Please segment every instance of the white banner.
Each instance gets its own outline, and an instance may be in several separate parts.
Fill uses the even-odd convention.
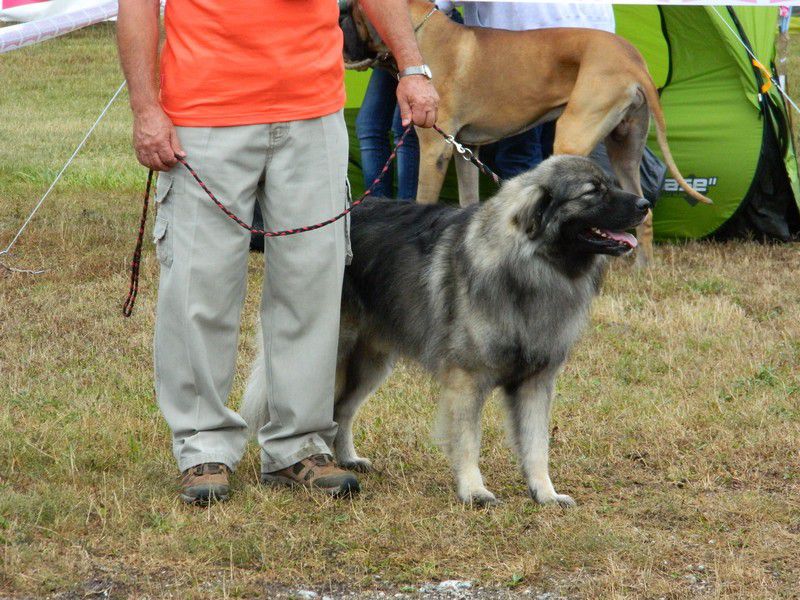
[[[23,0],[19,1],[13,0],[0,0],[0,21],[9,21],[13,22],[26,21],[37,18],[46,10],[51,3],[49,0]]]
[[[16,25],[0,28],[0,54],[29,45],[38,43],[90,25],[116,17],[117,13],[117,0],[52,0],[48,13],[62,4],[66,5],[91,5],[76,9],[72,6],[65,12],[60,12],[34,20]]]
[[[23,22],[46,18],[92,8],[101,4],[108,2],[108,0],[0,0],[0,21]]]
[[[59,36],[83,27],[106,20],[115,18],[117,13],[117,0],[0,0],[0,22],[19,22],[23,24],[0,28],[0,53],[2,53]]]

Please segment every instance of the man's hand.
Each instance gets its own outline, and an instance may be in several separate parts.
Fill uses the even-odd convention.
[[[436,121],[439,97],[431,81],[422,75],[410,75],[399,79],[396,94],[403,127],[407,126],[411,123],[420,127],[432,127]]]
[[[158,105],[134,114],[133,144],[138,161],[143,165],[149,168],[160,171],[169,171],[177,162],[175,155],[182,157],[186,156],[180,144],[173,124],[169,118]]]

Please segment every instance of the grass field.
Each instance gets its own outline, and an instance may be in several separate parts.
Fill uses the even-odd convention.
[[[410,595],[424,582],[455,578],[514,594],[548,592],[570,598],[798,598],[800,578],[800,248],[746,243],[661,245],[657,266],[643,275],[616,263],[593,310],[591,324],[559,382],[553,420],[552,466],[555,485],[580,503],[573,511],[537,507],[530,502],[504,442],[501,411],[496,401],[486,409],[483,466],[489,485],[504,502],[493,510],[471,510],[456,504],[441,452],[429,441],[436,386],[414,366],[402,366],[365,409],[357,424],[357,444],[381,469],[363,480],[364,494],[354,501],[335,501],[299,492],[259,489],[257,451],[251,447],[236,477],[232,502],[205,511],[183,506],[177,498],[168,432],[154,404],[150,354],[157,269],[151,244],[146,247],[139,304],[132,320],[120,317],[145,174],[129,150],[130,121],[126,101],[118,102],[14,250],[11,264],[49,270],[38,277],[0,270],[0,597],[168,597],[185,598],[270,597],[302,588]],[[0,243],[3,247],[121,81],[109,26],[101,26],[2,57],[0,75]],[[260,257],[254,256],[234,402],[238,404],[251,347]],[[800,81],[800,60],[794,56],[792,68]]]

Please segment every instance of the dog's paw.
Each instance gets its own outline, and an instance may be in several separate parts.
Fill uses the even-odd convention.
[[[652,267],[653,261],[652,257],[647,255],[640,247],[636,252],[634,262],[634,266],[637,271],[644,272]]]
[[[529,488],[529,494],[534,501],[542,505],[554,505],[556,504],[564,508],[571,508],[577,506],[576,501],[568,495],[564,494],[558,494],[554,492],[550,494],[537,493],[535,489]]]
[[[470,505],[476,507],[484,507],[498,505],[500,502],[490,491],[485,488],[481,488],[463,493],[459,493],[459,497],[464,504]]]
[[[368,473],[373,471],[373,467],[371,461],[368,459],[360,457],[356,457],[356,458],[344,460],[338,460],[337,463],[340,468],[351,471],[362,473]]]

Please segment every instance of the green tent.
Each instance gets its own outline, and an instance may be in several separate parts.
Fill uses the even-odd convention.
[[[618,33],[635,44],[643,54],[662,95],[670,146],[683,175],[698,189],[712,198],[716,204],[691,206],[668,175],[654,213],[656,239],[698,238],[713,234],[723,237],[750,235],[784,240],[799,229],[797,210],[800,193],[797,164],[783,100],[773,85],[764,95],[759,91],[767,78],[753,65],[740,37],[762,64],[771,71],[775,55],[778,9],[763,8],[634,6],[615,6]],[[368,73],[347,73],[348,100],[347,115],[351,133],[352,180],[358,190],[362,180],[358,167],[359,155],[352,122],[363,95]],[[442,193],[445,201],[458,199],[452,172]],[[482,195],[491,191],[491,184],[483,180]],[[658,155],[654,137],[649,145]]]

